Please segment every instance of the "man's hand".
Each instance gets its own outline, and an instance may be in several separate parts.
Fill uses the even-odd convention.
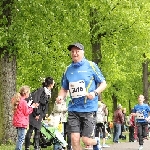
[[[37,116],[36,115],[35,120],[37,120],[38,121],[40,116],[41,115]]]
[[[56,102],[57,104],[61,104],[63,100],[63,97],[62,96],[58,96],[56,99]]]
[[[87,98],[91,100],[95,98],[95,93],[93,92],[88,93],[86,94]]]
[[[40,103],[34,103],[30,106],[33,108],[38,108],[39,104]]]

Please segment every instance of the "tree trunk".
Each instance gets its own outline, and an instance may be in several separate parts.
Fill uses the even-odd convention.
[[[95,35],[98,31],[100,29],[96,28],[93,28],[96,26],[97,22],[95,19],[95,17],[94,17],[97,13],[96,14],[97,10],[96,9],[92,9],[91,7],[90,14],[90,19],[91,17],[90,26],[91,37],[92,51],[92,61],[94,62],[98,65],[99,62],[101,62],[102,55],[101,52],[101,44],[100,42],[103,35],[101,33],[96,36]],[[93,20],[91,19],[94,18]]]
[[[107,34],[105,33],[100,33],[96,36],[95,37],[96,33],[100,30],[99,29],[97,26],[95,29],[96,23],[97,25],[97,20],[95,20],[96,17],[94,16],[97,14],[97,10],[94,8],[93,10],[91,7],[90,12],[90,20],[91,18],[90,25],[91,41],[90,39],[92,47],[92,61],[96,63],[98,65],[100,63],[101,63],[102,56],[101,51],[101,38]],[[102,95],[100,95],[100,96],[102,100]],[[93,17],[94,19],[92,19]]]
[[[7,44],[2,47],[0,47],[0,81],[1,85],[0,90],[0,111],[1,115],[0,120],[0,141],[3,143],[9,142],[13,142],[16,138],[16,130],[12,125],[12,118],[11,99],[12,97],[16,91],[16,59],[13,53],[9,54],[10,49],[14,49],[13,43],[11,40],[13,39],[8,39],[7,35],[5,38],[5,39]],[[2,28],[6,31],[4,32],[7,33],[9,32],[9,28],[11,24],[11,22],[12,14],[11,16],[12,10],[13,0],[2,0],[1,4],[0,8],[1,7],[2,12],[0,15],[0,19],[2,20],[5,18],[6,21],[1,21],[0,26]]]
[[[98,65],[99,62],[101,62],[101,58],[102,58],[101,54],[100,43],[96,42],[98,43],[92,43],[92,61],[96,63]]]
[[[50,115],[53,109],[54,105],[54,104],[56,100],[56,98],[58,95],[58,86],[59,88],[58,84],[55,83],[55,85],[53,89],[52,90],[52,94],[51,98],[49,102],[49,108],[48,112]]]
[[[12,125],[12,114],[11,103],[11,99],[14,94],[16,90],[16,58],[14,57],[9,57],[8,53],[5,53],[3,57],[0,60],[0,81],[1,85],[0,92],[1,110],[1,128],[0,126],[1,133],[0,131],[1,135],[0,138],[4,143],[10,141],[14,141],[16,137],[16,130]]]
[[[114,112],[117,108],[117,96],[116,98],[115,94],[112,95],[113,105],[112,112]]]
[[[148,103],[149,97],[149,87],[148,74],[149,76],[148,71],[148,61],[146,61],[146,62],[142,64],[143,68],[143,94],[145,98],[145,103]]]
[[[128,103],[129,107],[129,114],[130,114],[132,109],[131,106],[131,100],[127,101],[130,103]]]

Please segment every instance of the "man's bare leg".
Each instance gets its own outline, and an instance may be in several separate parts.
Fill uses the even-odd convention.
[[[82,137],[82,140],[85,145],[96,145],[97,144],[97,140],[95,139],[90,138],[86,137]]]
[[[82,148],[80,144],[80,133],[71,133],[71,141],[73,150],[82,150]]]

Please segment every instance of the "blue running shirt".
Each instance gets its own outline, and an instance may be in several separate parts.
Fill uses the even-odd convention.
[[[92,92],[96,89],[98,84],[104,81],[105,81],[105,79],[100,70],[96,64],[92,62],[93,63],[93,67],[92,68],[89,62],[89,61],[84,58],[81,62],[75,63],[70,64],[67,69],[63,76],[62,81],[62,86],[65,90],[69,90],[71,99],[68,106],[68,111],[81,112],[88,112],[97,111],[98,107],[98,96],[97,96],[92,100],[86,98],[88,97],[85,97],[85,92]],[[94,70],[93,68],[94,66]]]
[[[148,113],[150,112],[150,106],[149,108],[148,104],[143,104],[141,105],[137,104],[136,106],[135,104],[133,111],[131,112],[140,114],[141,119],[138,119],[137,117],[136,121],[140,123],[142,123],[143,121],[143,123],[148,121],[146,120],[145,119],[146,118],[148,117]],[[142,120],[142,116],[143,116],[144,120],[143,118]]]

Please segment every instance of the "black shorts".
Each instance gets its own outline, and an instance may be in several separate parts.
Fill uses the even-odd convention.
[[[107,137],[106,136],[105,125],[104,123],[97,123],[96,126],[96,136],[98,137],[100,136],[98,136],[101,131],[102,131],[103,138]]]
[[[83,135],[81,136],[89,137],[93,137],[95,136],[95,132],[93,131],[95,131],[96,119],[96,112],[68,112],[68,126],[69,126],[68,130],[70,130],[67,132],[75,133],[79,133]]]

